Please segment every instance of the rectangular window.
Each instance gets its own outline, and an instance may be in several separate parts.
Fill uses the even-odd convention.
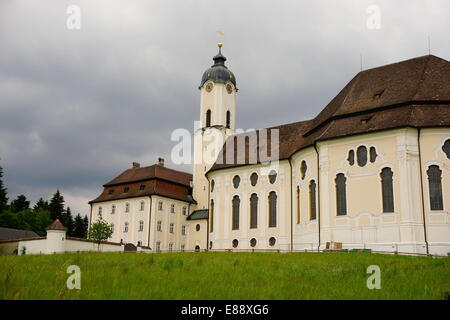
[[[174,225],[172,222],[170,225],[170,233],[174,233]]]
[[[171,204],[171,213],[175,213],[175,205],[173,204]]]
[[[162,221],[158,221],[157,224],[157,231],[162,232]]]
[[[185,207],[183,207],[182,211],[183,215],[185,215],[186,217],[187,213],[187,208]]]
[[[186,227],[184,224],[181,229],[181,233],[183,236],[186,235]]]
[[[163,203],[164,202],[160,201],[158,203],[158,210],[162,211],[163,209]]]

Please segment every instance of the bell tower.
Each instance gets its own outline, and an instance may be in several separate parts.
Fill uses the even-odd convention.
[[[225,65],[226,58],[221,53],[222,43],[218,43],[219,50],[218,54],[213,57],[214,64],[203,73],[201,83],[199,87],[200,93],[200,126],[195,133],[194,138],[194,142],[193,195],[198,204],[196,209],[206,209],[209,207],[208,202],[208,181],[205,176],[205,174],[215,162],[227,137],[235,133],[236,113],[236,94],[237,92],[235,76]]]

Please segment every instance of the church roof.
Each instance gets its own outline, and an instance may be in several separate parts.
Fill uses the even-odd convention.
[[[279,159],[287,159],[299,150],[313,145],[318,141],[358,134],[405,127],[427,127],[450,126],[450,62],[432,55],[420,57],[359,72],[314,119],[277,126],[267,129],[270,133],[271,129],[279,129]],[[233,147],[235,152],[238,145],[230,140],[240,138],[249,134],[245,133],[229,137],[216,162],[209,171],[242,165],[251,163],[248,154],[243,162],[236,157],[231,163],[222,160]],[[258,143],[254,148],[270,148],[271,138],[267,139],[266,143],[259,137],[263,131],[257,129]],[[248,150],[250,144],[246,142],[246,152],[256,152],[257,150]]]
[[[146,167],[136,167],[128,169],[112,180],[105,184],[103,192],[95,199],[88,203],[92,203],[131,198],[148,196],[153,195],[158,195],[178,200],[189,202],[194,202],[191,195],[190,181],[192,180],[192,174],[168,168],[158,164]]]
[[[29,238],[38,237],[38,236],[39,235],[32,231],[9,228],[0,227],[0,240],[8,240],[25,238]]]

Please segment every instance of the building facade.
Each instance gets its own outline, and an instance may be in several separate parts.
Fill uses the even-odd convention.
[[[120,188],[137,183],[134,175],[106,184],[102,195],[91,203],[93,220],[102,210],[111,211],[114,204],[119,214],[102,216],[119,228],[111,240],[144,244],[155,250],[222,250],[231,249],[323,250],[337,243],[342,248],[363,248],[378,251],[420,253],[447,255],[450,250],[450,73],[450,62],[431,55],[363,71],[357,74],[314,119],[243,133],[236,134],[236,78],[225,65],[226,58],[220,52],[213,59],[215,64],[203,74],[200,87],[200,128],[194,133],[194,155],[193,176],[175,170],[169,179],[163,179],[168,185],[180,187],[179,176],[184,178],[177,197],[171,196],[157,188],[141,195],[126,196],[123,192],[104,197],[111,185]],[[147,174],[148,181],[158,181],[162,178]],[[133,231],[124,232],[126,223]],[[169,209],[173,205],[177,208],[175,214]],[[160,201],[164,209],[159,210]]]

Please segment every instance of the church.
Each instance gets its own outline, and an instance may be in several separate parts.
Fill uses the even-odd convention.
[[[432,54],[359,72],[323,109],[314,119],[245,132],[236,128],[236,95],[238,90],[235,76],[227,67],[219,43],[219,53],[213,57],[214,64],[203,73],[200,84],[200,127],[194,134],[194,157],[192,174],[165,167],[163,158],[151,166],[142,167],[136,163],[103,186],[101,194],[91,202],[90,222],[101,217],[113,226],[112,242],[128,243],[157,252],[195,250],[237,250],[321,251],[328,249],[369,249],[373,251],[449,255],[450,249],[450,62]]]

